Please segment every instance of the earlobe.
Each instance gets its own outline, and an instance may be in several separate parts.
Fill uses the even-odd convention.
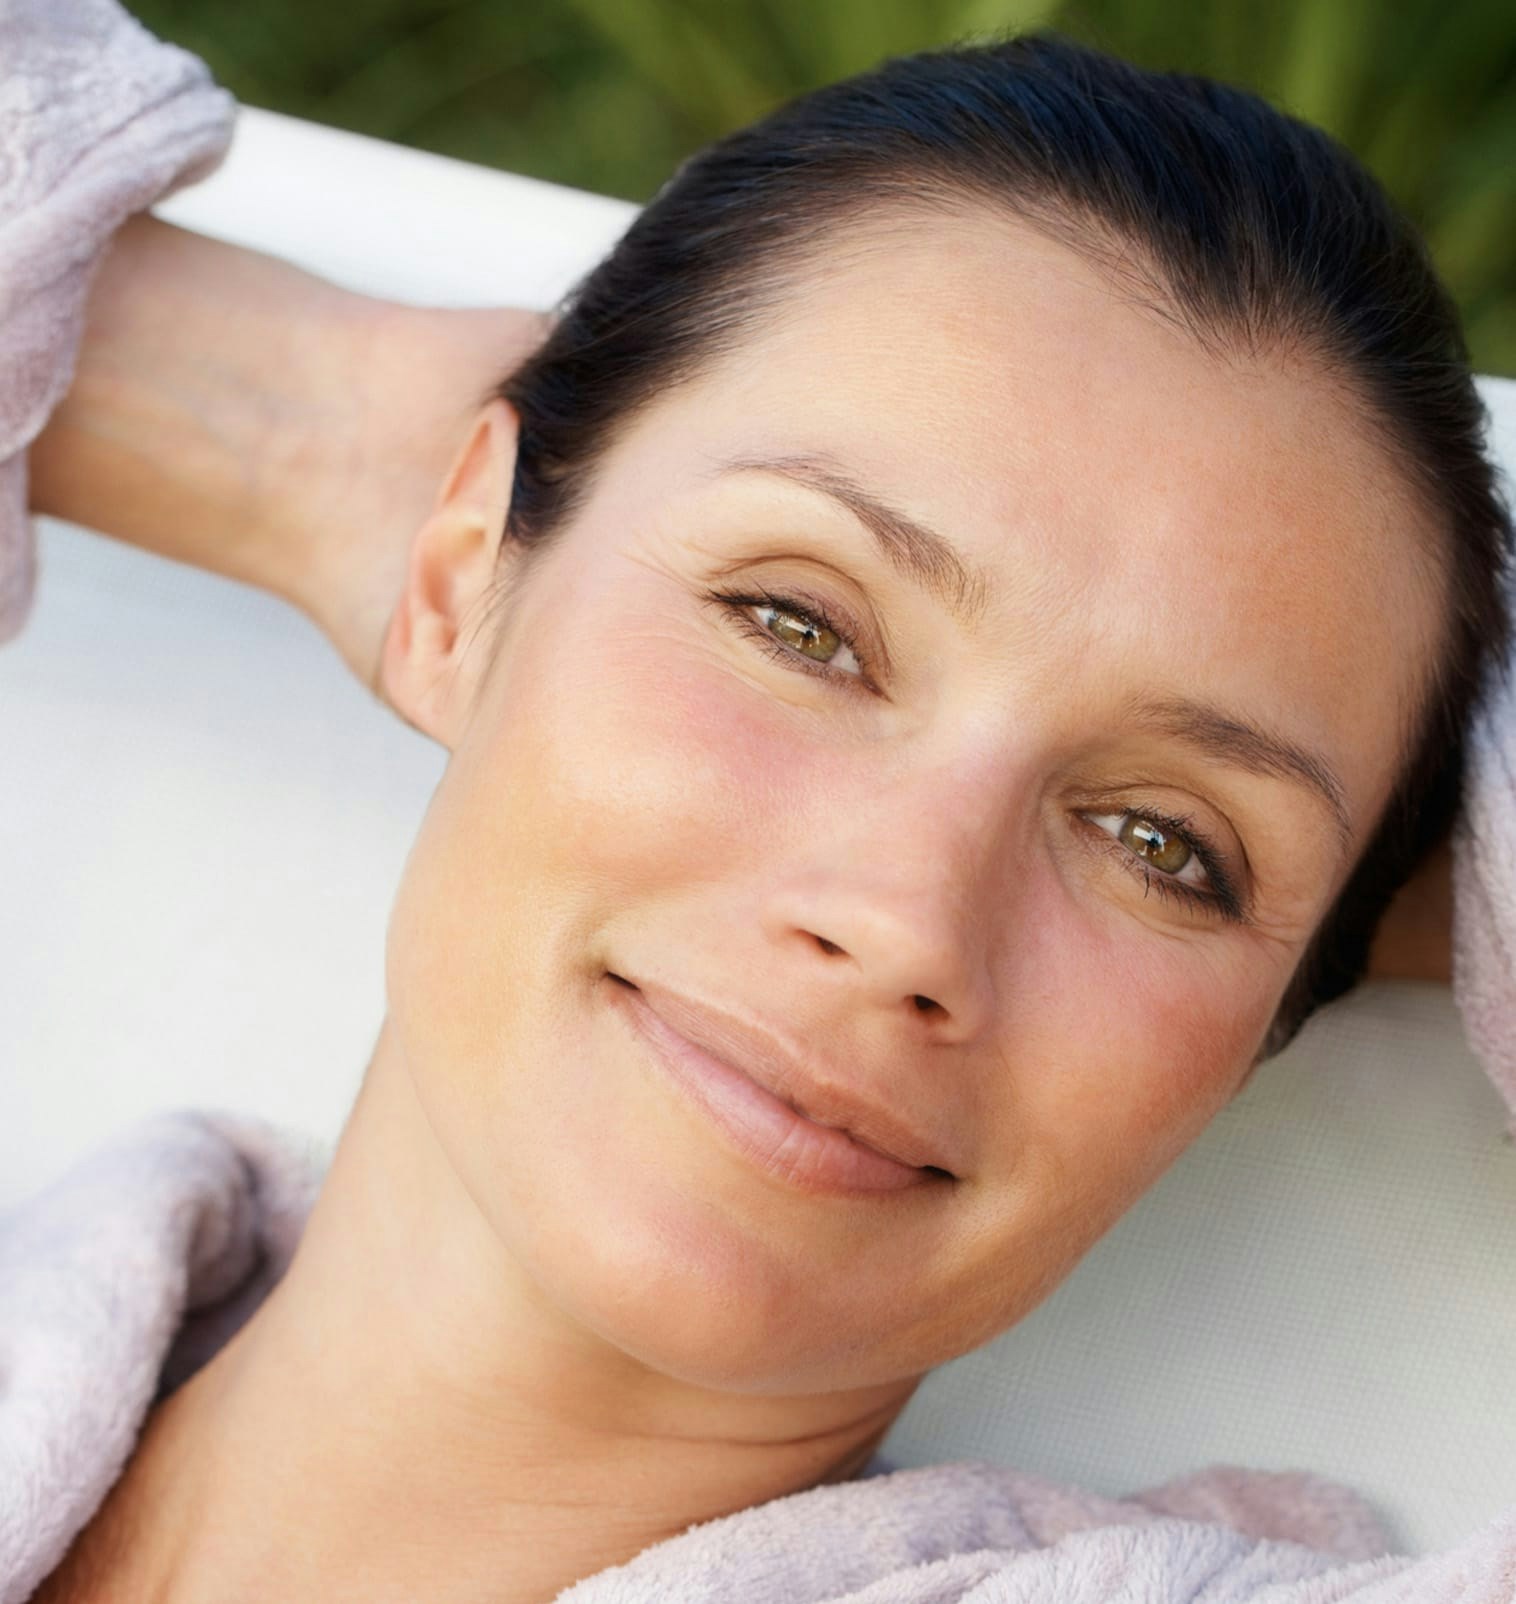
[[[453,750],[472,702],[477,659],[467,652],[496,582],[514,472],[518,418],[510,404],[496,399],[481,410],[441,484],[431,513],[413,538],[404,586],[390,620],[382,655],[379,684],[383,694],[407,722]]]

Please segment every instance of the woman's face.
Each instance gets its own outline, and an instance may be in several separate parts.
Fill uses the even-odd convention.
[[[479,558],[510,482],[510,430],[482,433],[417,543],[416,572],[443,628],[412,627],[393,669],[452,756],[410,858],[389,932],[388,991],[398,1047],[432,1129],[494,1233],[557,1307],[660,1373],[743,1392],[826,1390],[911,1377],[1008,1327],[1041,1300],[1237,1091],[1307,941],[1343,883],[1392,785],[1404,716],[1437,645],[1440,598],[1420,554],[1428,536],[1383,451],[1309,360],[1210,354],[1174,322],[1124,296],[1081,257],[1016,223],[975,214],[865,238],[824,259],[761,334],[634,420],[606,459],[589,501],[472,644],[447,622],[477,618],[493,561]],[[751,1071],[748,1077],[655,1046],[669,1028]],[[883,1160],[819,1124],[847,1127],[911,1162]],[[1186,821],[1203,854],[1157,818]]]

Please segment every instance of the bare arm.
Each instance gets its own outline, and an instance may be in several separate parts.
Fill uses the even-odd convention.
[[[140,215],[120,229],[93,285],[75,382],[30,453],[31,506],[163,555],[266,588],[303,610],[328,634],[348,665],[376,695],[382,634],[401,588],[408,547],[481,395],[546,335],[547,316],[522,309],[446,310],[407,307],[347,292],[284,262]]]

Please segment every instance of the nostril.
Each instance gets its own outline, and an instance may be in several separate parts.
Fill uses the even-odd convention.
[[[938,1005],[931,999],[920,994],[916,994],[913,999],[919,1011],[926,1012],[936,1008]]]
[[[832,954],[841,952],[842,950],[838,945],[823,937],[817,936],[817,941],[825,952]]]

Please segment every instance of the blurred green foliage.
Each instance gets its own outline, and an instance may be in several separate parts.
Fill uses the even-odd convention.
[[[148,27],[197,51],[240,100],[499,167],[643,202],[685,154],[803,90],[872,66],[882,58],[1012,29],[1048,25],[1146,65],[1200,72],[1250,87],[1337,135],[1366,161],[1427,235],[1443,275],[1460,301],[1477,368],[1516,376],[1516,0],[1080,0],[467,0],[351,0],[332,6],[289,0],[128,0]]]

